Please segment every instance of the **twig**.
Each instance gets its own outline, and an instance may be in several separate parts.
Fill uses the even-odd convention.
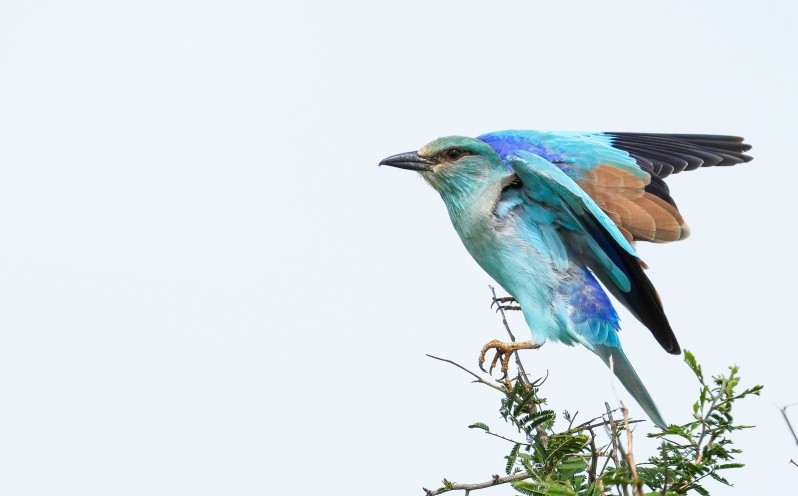
[[[516,339],[510,328],[508,321],[507,321],[504,309],[500,303],[497,303],[497,311],[501,314],[502,322],[512,342],[516,342]],[[519,372],[519,376],[524,384],[528,385],[528,379],[517,351],[515,354],[516,364]],[[494,302],[498,301],[496,294],[495,288],[489,285],[490,290],[491,290]]]
[[[530,443],[517,441],[513,439],[504,436],[488,431],[484,431],[485,433],[494,437],[496,437],[509,442],[523,446],[532,446],[532,444]]]
[[[495,288],[489,284],[489,289],[491,290],[493,298],[493,302],[497,304],[497,311],[501,314],[503,323],[512,341],[516,341],[515,337],[510,328],[505,315],[504,310],[500,303],[496,294]]]
[[[481,377],[477,374],[471,371],[459,364],[451,360],[438,357],[428,354],[425,355],[429,357],[441,361],[449,363],[457,367],[471,375],[476,379],[474,382],[478,382],[484,384],[493,388],[503,393],[506,393],[505,389],[492,382],[486,380]]]
[[[668,454],[666,448],[664,440],[661,444],[661,450],[664,463],[664,482],[663,487],[660,494],[662,496],[666,496],[668,487],[668,481],[669,473],[668,469],[669,467],[668,458]]]
[[[791,405],[787,405],[781,408],[780,410],[789,429],[797,445],[798,445],[798,436],[795,431],[786,413],[786,411],[789,407],[797,405],[792,403]]]
[[[798,467],[798,463],[797,463],[793,460],[791,458],[790,463],[796,466],[797,467]]]
[[[607,420],[595,423],[589,423],[599,419],[599,416],[587,422],[585,422],[575,427],[571,428],[564,432],[564,434],[567,434],[584,431],[585,430],[591,430],[591,428],[604,427],[608,426],[611,421]],[[629,420],[628,423],[633,424],[644,422],[644,420]],[[621,420],[613,421],[619,425],[624,422]]]
[[[470,484],[448,483],[445,487],[434,490],[423,488],[426,496],[434,496],[451,491],[462,490],[467,494],[472,490],[476,490],[526,479],[532,476],[526,472],[520,472],[507,476],[501,477],[497,475],[493,475],[491,480],[485,482]]]
[[[633,454],[633,435],[629,425],[628,409],[622,404],[621,409],[623,416],[624,425],[627,435],[627,445],[626,460],[631,474],[633,489],[634,496],[644,496],[642,481],[639,478]]]
[[[620,452],[625,457],[622,447],[618,443],[618,434],[617,425],[612,416],[612,411],[609,404],[605,402],[605,405],[609,421],[609,425],[611,428],[608,433],[611,437],[612,447],[613,447],[612,454],[612,458],[616,466],[620,468],[622,465],[617,455]],[[625,496],[629,496],[628,489],[625,484],[619,486]]]

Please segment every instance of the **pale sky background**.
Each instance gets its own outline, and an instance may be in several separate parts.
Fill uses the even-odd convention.
[[[506,128],[742,134],[753,146],[754,162],[734,168],[701,170],[670,178],[671,189],[694,234],[684,243],[640,246],[681,345],[695,353],[709,374],[739,363],[746,385],[765,384],[764,395],[739,404],[738,420],[760,426],[735,437],[747,468],[727,474],[737,487],[711,486],[714,495],[775,493],[798,484],[798,470],[787,462],[798,455],[777,407],[796,401],[796,209],[798,110],[796,2],[606,2],[470,1],[324,2],[90,1],[56,2],[5,0],[0,8],[0,495],[275,495],[280,494],[417,495],[441,480],[479,482],[502,470],[507,445],[465,427],[478,419],[500,428],[497,395],[452,367],[427,359],[425,353],[439,354],[474,368],[479,347],[504,333],[489,306],[488,278],[462,248],[438,196],[411,172],[376,167],[379,160],[449,134],[473,135]],[[598,414],[606,401],[626,400],[634,414],[643,415],[590,352],[554,344],[524,355],[530,373],[551,375],[543,391],[553,408]],[[698,388],[680,358],[667,355],[641,325],[624,312],[624,348],[669,421],[686,422]],[[513,494],[507,485],[480,494]],[[636,456],[651,454],[643,441]],[[518,336],[529,331],[516,319]]]

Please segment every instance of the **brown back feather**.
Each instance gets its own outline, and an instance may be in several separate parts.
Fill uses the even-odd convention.
[[[587,178],[577,182],[608,215],[619,228],[626,238],[631,241],[638,240],[654,242],[670,242],[686,238],[689,234],[689,229],[677,208],[653,194],[644,190],[648,182],[627,172],[608,165],[602,165],[588,173]]]

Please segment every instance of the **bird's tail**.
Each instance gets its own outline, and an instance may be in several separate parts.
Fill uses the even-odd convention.
[[[666,423],[663,418],[656,405],[621,348],[603,345],[593,344],[594,351],[611,369],[616,376],[657,427],[666,428]]]

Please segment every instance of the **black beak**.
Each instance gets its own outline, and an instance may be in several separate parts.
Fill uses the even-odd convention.
[[[420,156],[415,152],[408,152],[405,153],[394,155],[384,159],[379,164],[380,166],[385,165],[410,170],[421,171],[432,171],[432,166],[436,162]]]

